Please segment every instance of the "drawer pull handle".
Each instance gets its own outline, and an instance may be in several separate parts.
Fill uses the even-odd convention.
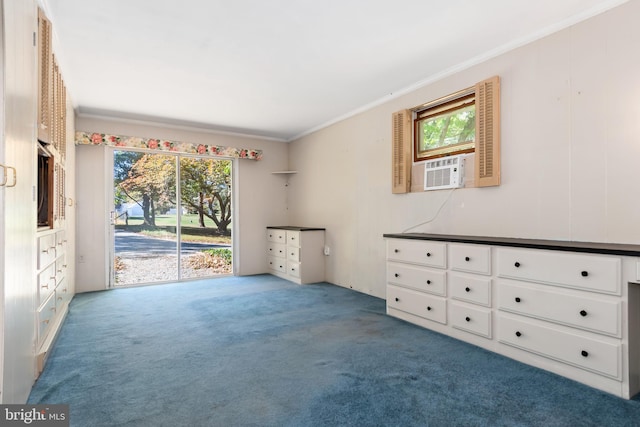
[[[520,336],[522,335],[520,331],[516,331],[515,335],[518,337],[522,337]]]
[[[272,248],[269,248],[269,251],[272,251]]]
[[[394,249],[394,253],[399,253],[399,249]]]
[[[471,289],[468,287],[466,287],[465,290],[466,292],[470,292]]]
[[[518,268],[522,265],[518,262],[515,262],[514,265],[517,269]]]
[[[580,314],[582,317],[586,317],[588,313],[584,310],[582,310],[581,309]]]
[[[397,297],[395,297],[395,301],[398,302],[399,302],[399,298]]]
[[[396,274],[395,272],[394,277],[398,278],[400,276],[397,272]]]
[[[432,256],[431,255],[431,253],[427,252],[426,255],[428,257]]]
[[[291,256],[294,256],[294,253],[292,251]]]
[[[469,322],[471,321],[471,318],[467,316],[465,319],[468,323]]]
[[[44,285],[41,285],[42,288],[47,289],[49,288],[48,284]]]
[[[520,303],[521,302],[521,298],[520,297],[516,297],[515,300],[516,303]]]
[[[465,261],[469,262],[470,261],[470,257],[465,257]]]
[[[583,350],[582,349],[581,354],[584,357],[588,357],[589,353],[587,351]]]
[[[427,283],[429,286],[431,284],[431,280],[427,280],[426,284]]]
[[[582,271],[581,273],[582,277],[587,277],[589,275],[588,271]]]
[[[431,311],[432,310],[431,306],[427,306],[427,311]]]

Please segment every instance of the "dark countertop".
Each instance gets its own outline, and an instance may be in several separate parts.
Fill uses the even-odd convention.
[[[267,229],[280,229],[294,231],[312,231],[325,230],[325,228],[308,227],[290,226],[268,226]]]
[[[390,238],[439,241],[460,243],[485,244],[500,246],[551,250],[613,255],[640,257],[640,245],[608,243],[546,240],[480,236],[453,235],[418,233],[400,233],[398,234],[384,234],[383,237]]]

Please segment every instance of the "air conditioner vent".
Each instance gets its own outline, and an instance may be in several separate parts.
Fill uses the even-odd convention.
[[[457,156],[452,156],[431,160],[425,162],[424,184],[424,191],[451,188],[458,188],[464,186],[464,162],[461,155]]]

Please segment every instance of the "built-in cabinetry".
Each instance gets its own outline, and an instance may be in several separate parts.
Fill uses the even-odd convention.
[[[68,243],[65,230],[53,231],[39,233],[37,240],[38,253],[37,258],[38,267],[37,282],[37,307],[36,311],[38,360],[38,370],[41,371],[48,350],[67,311],[69,302],[74,294],[68,284],[67,277],[68,266],[67,261],[67,249]]]
[[[68,161],[68,151],[73,158],[73,121],[66,113],[69,107],[66,88],[52,48],[52,26],[42,10],[38,10],[38,67],[37,130],[38,144],[37,169],[37,233],[36,238],[37,258],[36,302],[35,306],[36,320],[36,350],[37,372],[41,371],[49,351],[66,313],[68,305],[74,293],[71,275],[73,259],[71,255],[69,237],[72,233],[68,227],[74,225],[67,218],[67,207],[72,205],[72,200],[67,197],[68,168],[73,168],[73,161]]]
[[[387,254],[387,314],[454,337],[515,359],[562,375],[624,398],[630,398],[640,391],[640,246],[599,244],[421,234],[386,234]]]
[[[299,284],[314,283],[324,281],[324,272],[325,268],[324,257],[324,237],[325,229],[319,228],[282,226],[267,227],[267,264],[270,273]]]

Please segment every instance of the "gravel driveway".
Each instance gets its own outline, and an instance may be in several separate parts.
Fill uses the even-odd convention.
[[[115,239],[116,261],[115,286],[121,286],[135,284],[178,280],[176,246],[176,242],[148,237],[140,234],[116,230]],[[194,261],[201,256],[200,251],[204,249],[217,248],[229,248],[229,245],[189,243],[183,242],[181,246],[181,279],[215,276],[223,274],[231,274],[229,270],[218,268],[204,268]]]

